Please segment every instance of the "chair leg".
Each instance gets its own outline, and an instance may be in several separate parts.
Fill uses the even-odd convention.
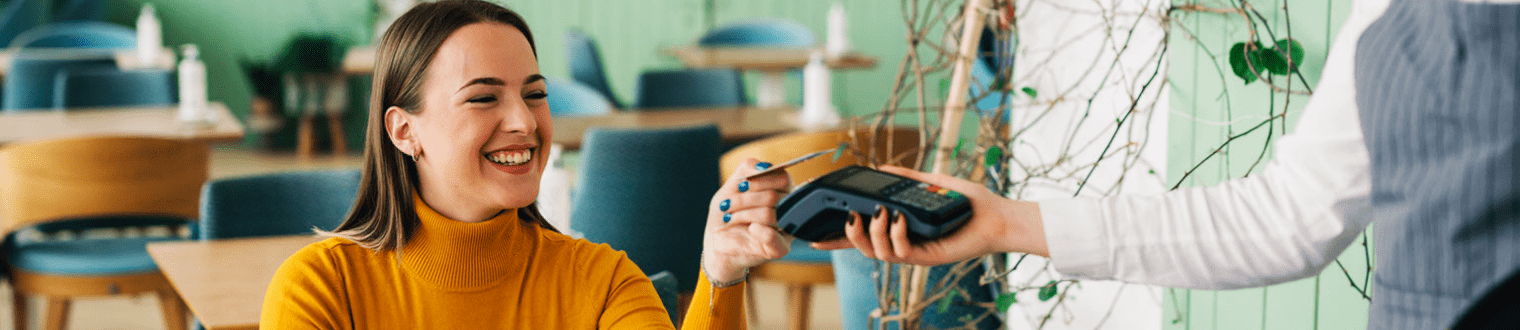
[[[328,120],[330,136],[330,140],[332,145],[332,151],[334,155],[341,156],[346,155],[346,142],[343,122],[343,117],[340,115],[329,115]]]
[[[15,284],[12,285],[13,295],[13,321],[14,329],[21,330],[30,329],[28,324],[29,318],[29,301],[24,293],[16,289]]]
[[[746,319],[747,325],[756,325],[759,318],[757,311],[757,305],[755,300],[754,287],[754,283],[745,283],[746,294],[747,320]]]
[[[807,285],[791,284],[788,288],[789,301],[788,305],[789,321],[789,329],[796,330],[805,330],[808,326],[809,311],[810,309],[811,287]]]
[[[44,327],[45,330],[62,330],[66,328],[70,310],[71,300],[67,297],[49,297]]]
[[[304,114],[300,117],[298,125],[296,153],[299,159],[310,159],[314,151],[314,145],[313,116]]]
[[[158,291],[158,296],[165,320],[165,326],[167,330],[184,330],[188,329],[187,313],[187,308],[174,289],[164,289]]]

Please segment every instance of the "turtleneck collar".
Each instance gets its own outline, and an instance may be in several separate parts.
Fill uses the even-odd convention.
[[[450,291],[469,291],[488,288],[508,278],[523,276],[527,259],[538,238],[535,228],[519,220],[515,209],[508,210],[488,220],[477,223],[468,223],[450,219],[436,212],[421,199],[420,194],[414,194],[414,201],[420,224],[401,251],[401,267],[404,272],[428,283]]]

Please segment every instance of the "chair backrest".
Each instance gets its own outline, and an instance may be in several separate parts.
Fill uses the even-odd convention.
[[[609,244],[614,248],[628,253],[629,258],[643,269],[672,271],[681,283],[696,283],[708,205],[721,183],[717,170],[720,136],[716,125],[662,129],[592,129],[586,133],[579,163],[578,183],[571,223],[572,229],[583,234],[590,241]]]
[[[4,76],[3,93],[3,110],[8,111],[49,109],[53,108],[55,86],[58,72],[67,69],[114,68],[116,63],[108,56],[81,56],[77,58],[57,58],[39,55],[33,55],[23,51],[14,58],[9,72]]]
[[[143,137],[86,137],[13,144],[0,148],[0,227],[6,232],[33,225],[85,218],[116,215],[170,216],[185,219],[197,218],[200,187],[207,179],[209,168],[209,149],[200,143],[181,140]]]
[[[168,105],[177,104],[177,77],[173,71],[165,70],[130,70],[126,71],[114,68],[80,68],[60,70],[55,76],[53,105],[55,109],[86,107]]]
[[[816,151],[837,148],[840,143],[849,143],[856,149],[870,157],[874,149],[878,163],[910,167],[918,163],[919,133],[915,128],[897,127],[884,130],[872,137],[874,129],[862,128],[787,134],[754,141],[735,147],[723,155],[719,165],[723,177],[727,177],[747,158],[754,158],[765,162],[778,163]],[[835,162],[828,154],[785,169],[795,186],[838,169],[853,165],[865,165],[870,163],[851,152],[845,151]]]
[[[109,49],[130,48],[136,47],[137,38],[135,30],[121,25],[96,21],[72,21],[40,26],[26,31],[15,37],[10,45],[14,47],[37,48],[105,48]]]
[[[783,19],[760,19],[729,24],[714,29],[704,34],[699,40],[699,44],[703,46],[743,46],[766,47],[811,47],[815,45],[817,40],[812,31],[805,26],[797,22]]]
[[[590,87],[573,80],[553,78],[547,79],[548,101],[552,116],[586,116],[606,114],[613,112],[614,105],[600,93]]]
[[[1015,94],[992,89],[997,79],[997,74],[989,64],[982,60],[975,60],[973,64],[971,75],[971,86],[967,92],[968,100],[973,100],[974,109],[978,111],[984,118],[995,114],[999,107],[1003,105],[1011,105]],[[1004,106],[1003,120],[1006,124],[1011,117],[1012,108]]]
[[[10,45],[15,38],[23,32],[43,24],[54,1],[50,0],[12,0],[5,4],[5,8],[0,13],[0,46]]]
[[[677,312],[680,289],[679,282],[670,271],[662,271],[648,276],[652,283],[663,305],[671,318],[673,324],[679,324],[679,320],[676,319],[679,313]]]
[[[215,239],[278,235],[311,234],[313,228],[331,230],[345,219],[355,200],[361,176],[358,170],[337,170],[330,171],[291,172],[218,180],[206,184],[202,192],[201,215],[198,234],[201,239]]]
[[[613,108],[623,108],[623,104],[617,99],[610,87],[600,53],[593,39],[581,32],[574,30],[569,30],[565,36],[566,55],[572,79],[590,87],[600,93],[613,104]]]
[[[98,21],[102,19],[106,0],[70,0],[60,8],[55,8],[55,21]]]
[[[736,69],[684,69],[682,70],[658,71],[646,72],[640,75],[638,86],[638,98],[634,110],[646,108],[701,107],[738,106],[746,104],[742,77]]]

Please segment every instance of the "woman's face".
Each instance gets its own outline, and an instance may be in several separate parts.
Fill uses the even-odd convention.
[[[398,148],[404,152],[420,149],[421,156],[417,160],[423,198],[436,209],[451,208],[444,215],[463,221],[479,221],[468,217],[488,216],[504,209],[525,207],[535,200],[546,159],[546,144],[551,141],[552,132],[545,84],[528,41],[520,31],[509,25],[490,22],[471,24],[458,29],[443,42],[426,71],[422,87],[422,110],[415,115],[394,109],[387,111],[387,121]],[[397,127],[396,120],[406,123]]]

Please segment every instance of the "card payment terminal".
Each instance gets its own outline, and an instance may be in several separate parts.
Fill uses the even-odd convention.
[[[878,205],[903,213],[906,219],[910,240],[915,242],[935,239],[951,232],[970,218],[971,210],[969,199],[957,192],[911,179],[860,166],[850,166],[827,174],[787,195],[777,206],[778,226],[782,231],[804,240],[816,242],[831,240],[844,236],[844,227],[851,210],[859,213],[868,224]]]

